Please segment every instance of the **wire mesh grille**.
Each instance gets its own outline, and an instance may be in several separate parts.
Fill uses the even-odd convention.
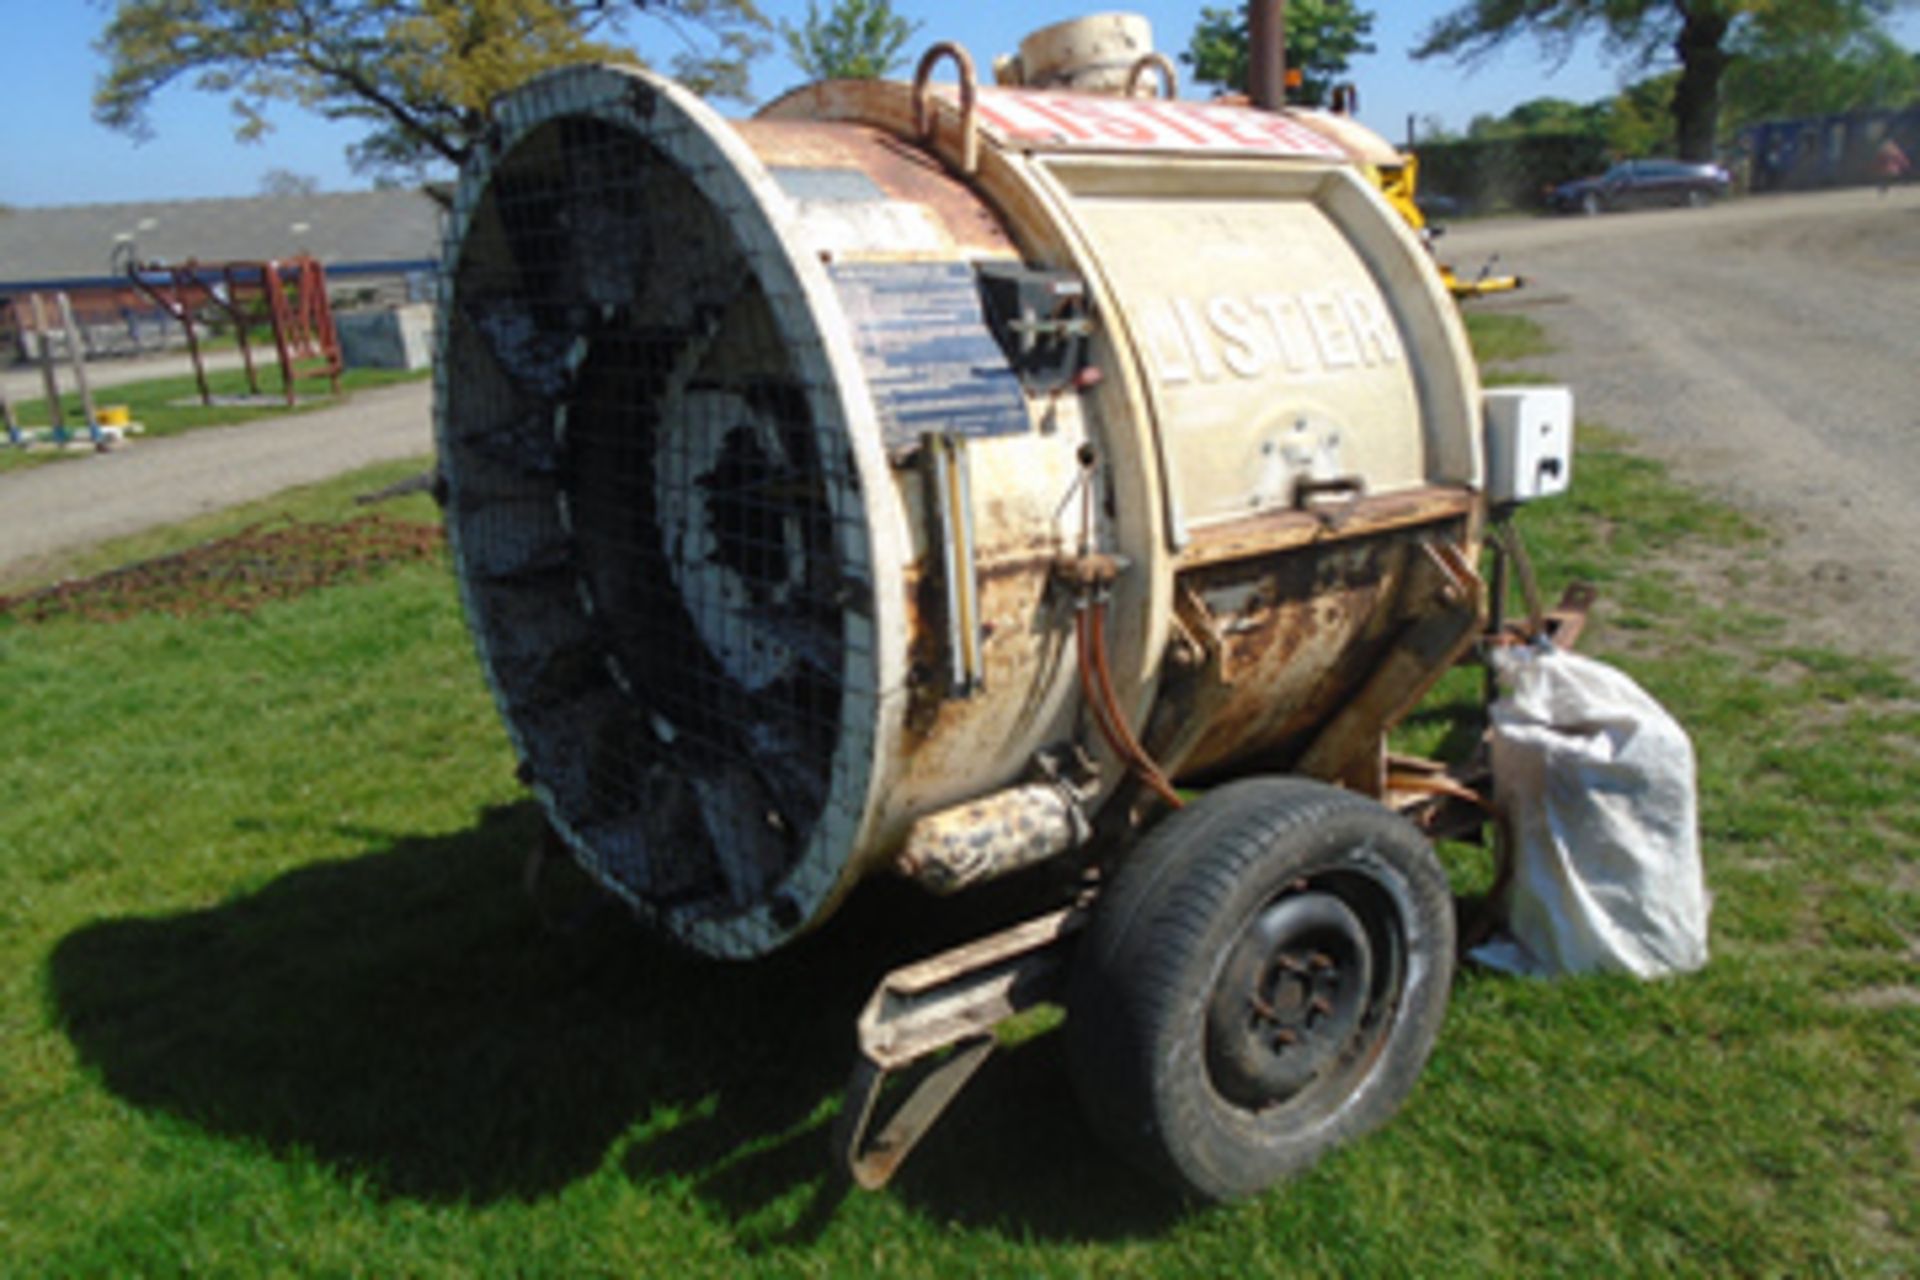
[[[719,917],[769,901],[783,929],[801,923],[777,892],[816,834],[833,799],[835,760],[848,700],[872,691],[848,688],[850,630],[843,618],[867,589],[845,549],[860,542],[842,523],[860,519],[850,451],[815,422],[816,388],[801,373],[732,211],[713,202],[710,185],[632,129],[587,114],[559,116],[529,130],[494,167],[453,260],[442,434],[461,571],[491,674],[534,780],[596,874],[668,921]]]

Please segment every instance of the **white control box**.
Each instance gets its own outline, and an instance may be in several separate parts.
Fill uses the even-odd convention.
[[[1564,492],[1569,487],[1573,454],[1573,405],[1571,391],[1565,387],[1515,387],[1489,389],[1484,392],[1484,418],[1487,498],[1494,505],[1518,504]]]

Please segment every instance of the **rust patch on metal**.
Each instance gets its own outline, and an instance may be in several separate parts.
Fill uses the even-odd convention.
[[[1458,538],[1460,522],[1447,520],[1440,526],[1401,527],[1359,535],[1352,532],[1241,561],[1221,562],[1182,572],[1178,588],[1188,607],[1187,631],[1205,633],[1202,659],[1168,690],[1168,711],[1156,715],[1155,735],[1183,778],[1200,778],[1235,761],[1256,757],[1277,768],[1293,761],[1381,665],[1410,621],[1432,610],[1431,593],[1419,590],[1429,574],[1418,548],[1429,537]]]
[[[930,153],[878,128],[864,125],[755,119],[731,122],[738,133],[768,167],[856,171],[872,182],[886,198],[924,207],[936,219],[958,249],[995,256],[1018,256],[1018,252],[998,218],[968,186],[952,177]]]
[[[1425,487],[1397,493],[1359,498],[1343,509],[1338,530],[1330,529],[1327,522],[1313,512],[1285,510],[1194,529],[1190,545],[1182,552],[1177,566],[1182,571],[1262,556],[1310,545],[1339,541],[1467,516],[1473,512],[1477,498],[1471,491],[1457,488]]]
[[[292,598],[339,584],[366,580],[395,564],[440,559],[445,542],[440,526],[373,513],[337,523],[307,523],[293,520],[252,526],[234,535],[171,554],[15,597],[0,597],[0,615],[31,624],[63,619],[114,623],[152,612],[187,618],[223,612],[249,613],[267,602]]]
[[[933,625],[945,608],[944,587],[939,571],[924,558],[906,569],[907,587],[908,662],[907,677],[909,688],[905,726],[907,747],[916,748],[935,729],[946,690],[942,674],[946,657],[941,628]]]
[[[1050,573],[1061,556],[1057,546],[1048,542],[1036,550],[984,557],[978,562],[976,573],[982,583],[1029,577],[1038,573]]]
[[[908,769],[902,785],[923,787],[961,772],[977,771],[979,761],[956,762],[952,753],[978,753],[984,744],[1018,736],[1039,708],[1033,701],[1011,702],[993,697],[953,697],[942,674],[947,666],[945,628],[927,624],[945,609],[944,585],[937,567],[923,561],[908,572],[910,679],[914,682],[908,702],[906,730]],[[1071,620],[1061,615],[1048,590],[1051,557],[1017,557],[998,571],[980,570],[981,636],[985,689],[1032,689],[1036,683],[1035,636],[1053,636],[1062,647],[1071,641]],[[1037,665],[1049,667],[1056,658],[1043,640]]]
[[[1386,757],[1387,777],[1382,801],[1420,828],[1431,839],[1479,839],[1487,822],[1493,817],[1491,773],[1484,744],[1470,759],[1458,765],[1392,753]]]
[[[1416,543],[1422,555],[1410,565],[1403,595],[1406,625],[1397,631],[1388,650],[1297,762],[1301,772],[1339,783],[1364,794],[1380,796],[1387,787],[1386,732],[1401,720],[1484,631],[1486,592],[1465,548],[1456,540],[1437,533]]]

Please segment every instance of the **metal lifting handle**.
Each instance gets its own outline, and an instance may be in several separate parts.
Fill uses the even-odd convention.
[[[1156,51],[1145,54],[1134,63],[1129,71],[1124,90],[1126,97],[1134,97],[1143,74],[1150,69],[1159,71],[1162,87],[1162,97],[1167,100],[1178,98],[1179,88],[1178,74],[1174,64],[1165,54]]]
[[[931,142],[935,128],[929,104],[929,77],[934,66],[944,57],[952,57],[959,71],[960,83],[961,173],[969,177],[977,170],[978,149],[977,77],[972,59],[965,49],[953,42],[943,41],[933,45],[923,55],[916,70],[912,88],[915,133],[924,141]]]

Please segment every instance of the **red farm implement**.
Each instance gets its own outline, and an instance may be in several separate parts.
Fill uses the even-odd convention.
[[[202,263],[194,259],[175,265],[126,261],[127,278],[184,328],[202,402],[212,404],[196,320],[211,309],[226,318],[236,338],[252,395],[262,394],[249,332],[264,324],[270,329],[281,375],[281,389],[289,406],[295,403],[299,379],[326,378],[333,393],[338,394],[342,359],[327,290],[324,266],[305,254],[279,260]]]

